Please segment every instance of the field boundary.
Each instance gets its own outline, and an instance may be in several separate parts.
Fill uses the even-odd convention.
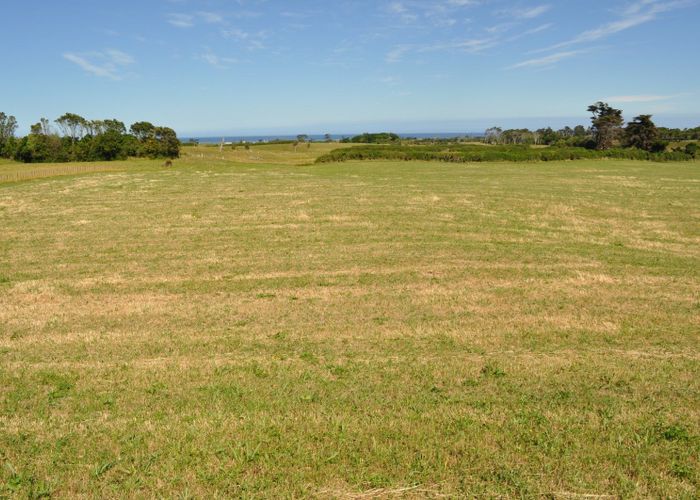
[[[59,176],[73,175],[87,173],[100,172],[104,172],[122,170],[124,166],[114,165],[83,165],[67,164],[64,166],[55,166],[40,168],[34,168],[26,170],[22,170],[6,173],[0,173],[0,184]]]

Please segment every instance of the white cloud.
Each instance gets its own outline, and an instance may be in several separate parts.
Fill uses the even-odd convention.
[[[620,96],[611,96],[601,100],[605,102],[622,103],[654,102],[659,101],[669,100],[679,96],[676,95],[624,95]]]
[[[552,50],[573,45],[596,41],[629,29],[655,20],[661,13],[688,5],[688,2],[684,0],[661,2],[654,0],[642,0],[632,4],[623,12],[623,16],[619,19],[602,25],[596,28],[585,31],[581,33],[569,40],[557,44],[541,51]]]
[[[214,67],[221,69],[226,68],[232,64],[238,63],[238,60],[234,58],[221,56],[215,54],[208,49],[206,51],[198,56],[198,60],[199,59],[205,62]]]
[[[407,9],[403,3],[396,1],[391,3],[390,3],[388,7],[389,12],[396,14],[403,14],[407,12]]]
[[[386,61],[390,63],[395,63],[400,61],[404,56],[407,53],[411,50],[411,46],[402,45],[404,46],[399,46],[395,47],[389,51],[385,58]]]
[[[119,80],[123,78],[123,71],[126,67],[135,63],[134,58],[126,53],[116,49],[106,49],[100,52],[78,53],[69,52],[62,54],[63,58],[75,64],[87,72],[96,76],[107,78],[114,80]]]
[[[572,57],[582,52],[583,51],[569,51],[565,52],[560,52],[543,57],[526,60],[511,66],[507,69],[525,68],[542,67],[554,66],[554,65],[562,60]]]
[[[194,26],[194,16],[187,14],[174,13],[167,16],[167,22],[173,26],[180,28],[189,28]]]
[[[401,81],[399,77],[388,75],[390,76],[384,76],[377,79],[378,82],[386,85],[393,86],[399,85]]]
[[[198,23],[215,24],[221,24],[225,22],[224,16],[220,13],[207,11],[199,11],[193,14],[183,13],[171,13],[166,16],[167,22],[173,26],[180,28],[190,28],[194,26]]]
[[[496,14],[517,19],[534,19],[546,13],[551,9],[551,5],[547,4],[543,4],[535,6],[523,8],[511,8],[498,11]]]
[[[201,11],[197,12],[197,16],[206,23],[213,24],[224,23],[224,18],[221,14],[214,12],[209,12]]]
[[[531,8],[521,9],[513,11],[515,16],[524,19],[532,19],[540,16],[550,10],[551,6],[549,5],[539,5]]]
[[[265,40],[269,34],[265,31],[249,32],[236,28],[223,30],[221,31],[221,35],[225,38],[235,40],[241,43],[249,50],[259,50],[265,48]]]
[[[553,23],[547,23],[525,31],[523,34],[525,35],[529,35],[534,34],[550,29],[553,25]]]
[[[422,52],[448,50],[456,50],[471,53],[477,53],[494,46],[498,44],[498,39],[494,38],[476,38],[435,44],[422,47],[418,50]]]
[[[455,51],[473,54],[477,53],[492,47],[498,44],[498,38],[480,38],[470,39],[419,45],[399,45],[390,50],[385,57],[386,62],[391,63],[395,63],[400,62],[408,53],[423,53],[439,51]]]
[[[117,65],[124,66],[129,65],[134,63],[135,61],[133,57],[119,50],[113,49],[108,49],[104,51],[104,52],[109,59]]]

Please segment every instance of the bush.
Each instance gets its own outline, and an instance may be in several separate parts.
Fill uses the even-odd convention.
[[[649,149],[649,151],[655,153],[665,152],[668,146],[668,141],[658,140],[652,143]]]
[[[596,150],[574,147],[555,147],[534,149],[527,146],[489,146],[452,144],[443,146],[435,145],[422,146],[416,145],[403,146],[399,145],[358,146],[335,150],[318,158],[317,163],[357,160],[401,160],[405,161],[416,160],[452,162],[456,163],[475,162],[511,161],[516,162],[551,161],[609,158],[660,161],[680,161],[692,159],[692,156],[684,152],[661,152],[653,153],[633,148],[624,149]]]

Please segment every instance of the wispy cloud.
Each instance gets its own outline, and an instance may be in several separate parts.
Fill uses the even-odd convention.
[[[551,9],[551,5],[547,4],[543,4],[541,5],[534,6],[523,8],[514,8],[502,10],[497,13],[501,14],[501,15],[518,19],[533,19],[538,17],[546,13]]]
[[[265,40],[269,34],[265,31],[250,32],[236,28],[226,29],[221,31],[221,35],[225,38],[235,40],[241,43],[249,50],[259,50],[265,48]]]
[[[463,7],[477,5],[480,3],[478,0],[448,0],[448,5]]]
[[[385,58],[386,62],[395,63],[401,61],[405,54],[406,54],[411,50],[411,46],[405,45],[401,45],[393,48],[388,52]]]
[[[413,0],[394,0],[384,5],[384,11],[392,16],[397,18],[404,23],[413,25],[419,23],[423,26],[430,26],[440,28],[447,28],[458,25],[462,22],[466,24],[470,20],[463,17],[462,13],[465,8],[472,7],[481,3],[480,1],[472,0],[435,0],[431,1]]]
[[[461,52],[475,54],[497,45],[498,39],[494,37],[489,37],[485,38],[480,38],[457,40],[418,45],[399,45],[390,50],[385,57],[386,62],[393,63],[400,62],[407,54],[412,53],[418,54],[430,52],[445,51]]]
[[[566,51],[556,53],[543,57],[526,60],[508,67],[507,69],[528,68],[539,68],[552,66],[565,59],[570,58],[584,51]]]
[[[647,0],[640,0],[628,6],[622,13],[621,18],[616,20],[583,32],[570,39],[539,51],[554,50],[573,45],[596,41],[618,33],[655,20],[662,13],[689,5],[689,2],[685,0],[667,1]]]
[[[197,12],[197,16],[204,22],[210,24],[218,24],[224,22],[224,18],[221,14],[214,12],[201,11]]]
[[[396,86],[400,84],[402,80],[398,77],[391,75],[386,75],[388,76],[383,76],[376,79],[375,81],[376,81],[385,85],[392,86]]]
[[[529,35],[539,33],[543,31],[547,30],[554,26],[554,24],[552,23],[546,23],[530,29],[526,30],[523,34],[524,35]]]
[[[618,33],[655,20],[661,14],[668,11],[689,5],[695,0],[636,0],[620,12],[620,18],[582,32],[572,38],[545,48],[532,51],[529,53],[555,52],[547,56],[526,60],[511,66],[509,68],[545,67],[554,65],[560,61],[587,51],[588,50],[575,50],[561,51],[573,46],[590,44]],[[535,33],[549,27],[547,24],[529,31]]]
[[[207,11],[199,11],[194,13],[171,13],[166,16],[166,21],[173,26],[179,28],[190,28],[194,26],[198,23],[213,24],[221,24],[225,22],[224,16],[220,13]]]
[[[194,26],[194,16],[187,14],[173,13],[167,15],[167,22],[173,26],[180,28],[188,28]]]
[[[606,102],[619,103],[629,103],[652,102],[663,101],[673,99],[680,96],[679,94],[673,95],[658,95],[644,94],[642,95],[629,95],[613,96],[602,99],[602,101]]]
[[[228,67],[232,64],[234,64],[239,61],[235,58],[220,56],[212,52],[209,48],[205,48],[205,52],[197,56],[198,59],[203,61],[212,66],[219,69],[223,69]]]
[[[395,15],[399,16],[403,21],[408,22],[412,22],[417,20],[419,16],[416,14],[410,11],[405,3],[399,1],[395,1],[390,3],[387,7],[388,12]]]
[[[108,49],[99,52],[79,53],[69,52],[62,54],[63,58],[75,64],[88,73],[100,77],[108,78],[114,80],[121,80],[124,76],[124,69],[135,62],[134,58],[126,53],[116,49]]]

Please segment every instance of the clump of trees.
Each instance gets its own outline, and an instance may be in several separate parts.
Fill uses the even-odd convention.
[[[376,144],[391,144],[400,142],[400,137],[394,133],[388,133],[365,133],[349,138],[344,138],[339,142],[346,143],[353,143]]]
[[[83,161],[107,161],[137,157],[160,158],[175,158],[179,156],[180,143],[174,130],[168,127],[156,126],[148,122],[139,122],[132,124],[128,131],[124,123],[116,119],[96,120],[89,120],[73,113],[66,113],[52,123],[45,118],[31,126],[29,135],[19,138],[15,137],[17,122],[15,117],[0,113],[0,157],[10,158],[27,163]]]
[[[592,114],[590,128],[579,125],[573,128],[568,126],[556,131],[551,128],[544,128],[533,131],[526,129],[516,129],[504,130],[498,127],[487,128],[483,141],[490,144],[511,145],[547,145],[561,147],[574,147],[607,151],[614,149],[636,149],[651,153],[661,153],[667,150],[671,141],[700,140],[700,127],[689,129],[673,129],[656,127],[650,115],[639,115],[625,126],[622,111],[602,102],[598,102],[588,107],[588,111]],[[697,145],[691,144],[673,151],[693,157],[696,157]]]
[[[591,129],[579,125],[573,128],[567,126],[560,130],[556,131],[549,127],[532,131],[526,128],[518,129],[510,129],[504,130],[499,127],[493,127],[486,130],[484,137],[485,142],[491,144],[514,145],[553,145],[557,144],[576,147],[584,147],[591,139],[592,134]]]

